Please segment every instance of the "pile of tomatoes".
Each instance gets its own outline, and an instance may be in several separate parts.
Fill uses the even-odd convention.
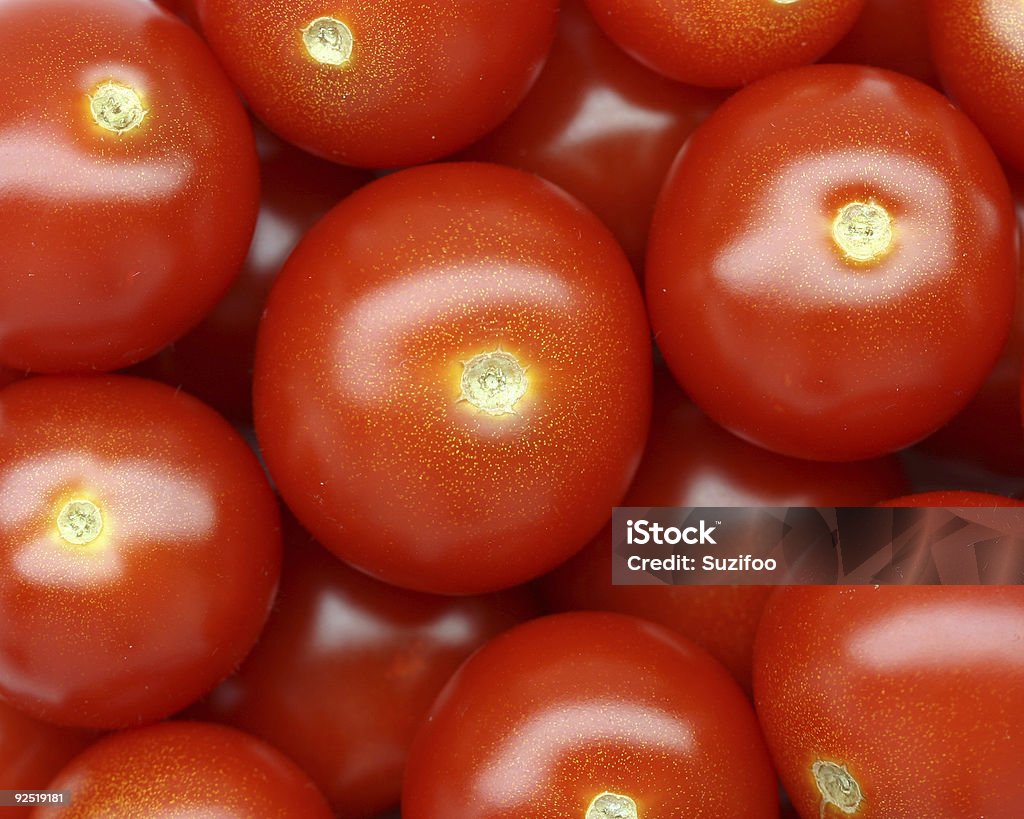
[[[1024,587],[612,587],[609,521],[612,506],[1015,505],[1024,485],[1021,415],[1018,215],[1024,196],[1024,6],[1016,0],[568,0],[108,0],[8,0],[0,5],[0,600],[0,785],[11,817],[321,817],[433,819],[1019,819],[1024,809]]]

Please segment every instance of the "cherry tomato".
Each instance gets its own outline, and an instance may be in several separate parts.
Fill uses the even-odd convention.
[[[0,363],[16,369],[68,373],[121,368],[151,355],[194,325],[225,291],[244,260],[257,212],[258,178],[252,136],[243,110],[212,56],[190,28],[152,4],[133,0],[11,0],[0,8],[0,84],[5,90],[0,112],[0,242],[4,260],[0,275]]]
[[[92,733],[53,726],[33,719],[0,701],[0,789],[29,790],[43,790],[63,766],[96,738]],[[27,819],[31,807],[5,807],[1,815],[6,819]]]
[[[995,157],[971,123],[934,90],[899,74],[865,67],[818,65],[779,74],[738,93],[717,110],[689,141],[665,186],[653,226],[647,272],[648,302],[657,340],[672,371],[696,403],[716,421],[749,441],[787,455],[822,460],[858,460],[900,449],[931,433],[959,411],[984,381],[1009,333],[1017,275],[1016,228],[1008,185]]]
[[[758,713],[784,785],[802,819],[922,819],[928,817],[947,819],[1014,819],[1020,815],[1024,784],[1017,771],[1024,748],[1024,653],[1019,649],[1024,629],[1024,587],[798,587],[779,589],[765,610],[755,649],[755,690]]]
[[[929,32],[934,60],[944,88],[980,128],[998,153],[1018,171],[1024,172],[1024,143],[1021,123],[1024,118],[1024,6],[1010,0],[929,0],[928,11]]]
[[[398,803],[406,755],[415,731],[438,693],[463,660],[484,641],[536,613],[536,602],[521,589],[488,597],[441,598],[383,585],[344,565],[292,525],[288,538],[279,602],[258,645],[235,676],[224,682],[193,714],[228,723],[259,736],[287,754],[314,778],[338,814],[350,819],[369,818]]]
[[[417,164],[450,154],[472,143],[509,115],[536,79],[553,39],[559,0],[352,0],[339,0],[328,6],[318,0],[196,0],[201,23],[208,40],[259,118],[284,139],[323,157],[350,165],[381,167]]]
[[[209,404],[237,424],[252,425],[252,372],[257,330],[273,280],[302,235],[338,201],[371,179],[370,174],[319,160],[286,144],[261,127],[257,127],[257,143],[261,160],[262,189],[260,214],[249,255],[233,288],[194,330],[133,370],[182,388]]]
[[[254,455],[227,423],[193,398],[156,383],[121,376],[89,378],[38,377],[5,387],[0,397],[0,696],[27,713],[56,723],[98,728],[113,728],[160,719],[189,704],[230,673],[254,643],[266,618],[279,571],[280,540],[276,502]]]
[[[776,455],[743,442],[707,420],[666,377],[657,382],[651,432],[636,478],[620,506],[867,506],[905,491],[905,479],[896,458],[844,464],[803,461]],[[545,578],[544,589],[547,600],[556,610],[595,609],[631,614],[663,624],[694,641],[726,666],[746,690],[750,690],[753,643],[760,615],[772,588],[752,586],[611,586],[612,552],[610,527],[606,527],[585,550]]]
[[[1024,501],[999,495],[981,492],[944,490],[918,493],[895,498],[879,504],[884,507],[997,507],[1020,506],[1024,505]]]
[[[938,85],[938,78],[930,55],[926,9],[928,0],[866,0],[864,8],[852,29],[824,58],[824,62],[861,64],[894,70],[932,85]]]
[[[706,816],[721,819],[759,819],[778,816],[776,781],[752,709],[727,672],[700,649],[668,630],[632,617],[603,613],[571,613],[538,619],[517,627],[494,639],[466,662],[442,692],[415,741],[407,769],[402,806],[403,819],[493,819],[578,817],[588,819],[677,819],[684,816]]]
[[[51,806],[38,808],[34,819],[108,819],[112,817],[200,816],[221,819],[329,819],[332,815],[325,801],[309,778],[285,756],[257,739],[230,728],[194,722],[171,722],[115,734],[104,738],[73,760],[50,785],[51,790],[70,791],[70,803],[64,807]]]
[[[813,63],[835,45],[854,24],[866,0],[816,0],[807,3],[790,0],[690,0],[684,3],[659,0],[585,0],[598,23],[626,51],[656,71],[679,81],[710,87],[736,87],[784,69]]]
[[[496,162],[534,172],[557,184],[586,204],[612,229],[639,273],[642,263],[655,200],[674,157],[690,132],[725,98],[721,93],[683,86],[651,72],[623,53],[596,25],[581,0],[565,0],[560,15],[559,32],[546,67],[530,94],[506,122],[462,155],[467,158]]]
[[[480,164],[450,164],[411,169],[374,182],[340,204],[307,235],[290,258],[271,294],[258,343],[255,382],[255,425],[272,475],[289,506],[320,542],[364,571],[395,585],[440,593],[478,593],[519,584],[559,564],[594,536],[628,486],[642,449],[649,419],[651,370],[649,335],[638,288],[624,255],[598,220],[553,186],[519,171]]]

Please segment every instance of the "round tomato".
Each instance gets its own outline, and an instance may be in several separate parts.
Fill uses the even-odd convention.
[[[1010,0],[929,0],[928,19],[933,57],[944,88],[980,128],[1000,155],[1018,171],[1024,172],[1024,28],[1024,5]]]
[[[403,819],[516,819],[527,816],[533,819],[677,819],[684,816],[706,816],[721,819],[776,819],[778,813],[776,782],[751,706],[725,670],[701,650],[664,628],[632,617],[603,613],[571,613],[533,620],[494,639],[466,662],[444,689],[415,741],[407,769],[402,802]]]
[[[398,803],[405,759],[414,734],[432,702],[459,664],[487,639],[535,614],[536,604],[526,592],[517,590],[486,597],[436,597],[384,585],[346,566],[292,525],[288,530],[286,556],[278,602],[261,640],[236,675],[228,679],[191,713],[203,718],[229,723],[265,739],[293,759],[314,778],[338,814],[350,819],[367,819]]]
[[[611,235],[590,213],[548,183],[518,171],[480,164],[450,164],[411,169],[373,182],[339,205],[307,235],[290,258],[272,292],[260,332],[255,377],[255,422],[271,473],[288,505],[320,542],[359,568],[395,585],[441,593],[478,593],[522,583],[564,561],[596,533],[628,486],[643,447],[650,411],[651,363],[647,323],[633,272]]]
[[[217,817],[221,819],[329,819],[332,815],[325,801],[309,778],[287,758],[261,741],[233,729],[200,723],[172,722],[119,733],[100,740],[69,763],[49,786],[51,790],[70,791],[70,803],[63,807],[40,807],[33,816],[37,819],[108,819],[112,817]]]
[[[96,738],[93,734],[82,731],[58,727],[32,719],[0,700],[0,788],[22,790],[43,790],[63,766]],[[3,809],[3,819],[27,819],[31,809],[27,807],[7,807]]]
[[[666,377],[657,383],[651,432],[636,478],[620,505],[643,507],[670,506],[865,506],[903,492],[907,484],[896,457],[846,464],[794,460],[749,445],[708,421]],[[725,665],[748,692],[751,685],[751,662],[755,632],[771,587],[745,586],[611,586],[612,550],[610,526],[605,528],[586,549],[546,577],[543,588],[548,602],[557,610],[594,609],[622,612],[661,623],[691,639]]]
[[[648,257],[648,303],[658,342],[673,373],[696,403],[716,421],[749,441],[787,455],[822,460],[859,460],[900,449],[931,433],[959,411],[983,382],[1009,334],[1017,277],[1016,226],[1009,188],[997,160],[973,125],[933,89],[899,74],[865,67],[821,65],[781,73],[739,92],[716,111],[688,142],[668,179],[655,217]]]
[[[245,113],[212,56],[191,28],[152,4],[135,0],[11,0],[0,7],[0,85],[5,89],[0,122],[0,363],[16,369],[66,373],[118,369],[151,355],[194,325],[227,289],[245,257],[257,212],[258,176],[252,136]]]
[[[381,167],[417,164],[450,154],[478,139],[512,112],[537,77],[554,36],[558,0],[337,0],[328,6],[319,0],[197,0],[199,17],[208,40],[259,118],[286,140],[323,157],[350,165]]]
[[[279,571],[280,540],[276,502],[253,453],[228,424],[196,400],[161,384],[121,376],[89,378],[39,377],[11,385],[0,392],[0,696],[22,710],[54,723],[108,729],[157,720],[189,704],[230,673],[255,641],[266,618]]]
[[[257,146],[259,151],[262,184],[260,213],[248,258],[230,291],[194,330],[133,370],[137,374],[152,376],[195,395],[237,424],[252,425],[252,373],[257,329],[273,281],[301,236],[336,203],[372,178],[369,173],[325,162],[286,144],[257,125]]]
[[[505,123],[461,155],[466,158],[497,162],[539,174],[580,199],[610,227],[640,273],[655,200],[674,157],[690,132],[725,98],[722,93],[683,86],[651,72],[622,52],[597,26],[581,0],[563,0],[558,35],[546,65],[533,90]]]
[[[708,87],[735,87],[784,69],[812,63],[833,47],[854,24],[866,0],[813,0],[804,3],[793,0],[688,0],[684,3],[661,0],[586,0],[592,13],[611,38],[630,54],[660,73],[680,81]]]
[[[802,819],[919,819],[923,817],[1009,819],[1020,816],[1024,785],[1017,771],[1024,749],[1024,653],[1020,649],[1024,626],[1024,587],[797,587],[781,589],[768,601],[755,648],[755,690],[758,713],[781,778]]]

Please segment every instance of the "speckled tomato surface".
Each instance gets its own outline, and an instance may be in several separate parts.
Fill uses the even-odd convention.
[[[406,591],[376,581],[343,564],[293,524],[286,528],[286,557],[278,601],[264,634],[237,674],[227,680],[190,713],[198,717],[226,722],[263,738],[292,758],[316,781],[338,815],[350,819],[371,819],[398,802],[406,755],[416,730],[439,692],[463,660],[488,639],[537,613],[537,603],[524,588],[484,596],[451,598]]]
[[[863,7],[865,0],[687,0],[586,0],[596,20],[622,48],[658,72],[682,82],[711,87],[737,87],[778,71],[814,62],[838,42],[853,25]]]
[[[36,809],[33,819],[135,819],[172,816],[213,817],[220,819],[329,819],[332,815],[326,802],[306,775],[287,758],[261,741],[230,728],[194,722],[171,722],[107,736],[74,759],[52,782],[49,789],[70,792],[70,804],[61,807],[49,806]]]
[[[1024,588],[1018,587],[809,587],[780,589],[768,603],[758,636],[755,657],[755,691],[758,713],[782,780],[802,819],[921,819],[926,816],[947,819],[1016,819],[1024,798],[1024,782],[1016,771],[1024,749],[1024,651]]]
[[[156,720],[189,704],[230,672],[252,646],[266,618],[279,571],[280,539],[276,501],[251,450],[227,423],[195,399],[159,384],[125,377],[70,378],[38,377],[3,388],[0,398],[0,696],[22,710],[52,722],[109,729]]]
[[[258,342],[255,382],[255,424],[270,470],[286,502],[321,543],[365,571],[396,585],[441,593],[476,593],[518,584],[555,566],[592,538],[626,489],[640,457],[648,425],[651,384],[650,342],[640,294],[628,262],[607,229],[573,200],[540,179],[507,168],[469,163],[423,167],[386,177],[356,192],[309,232],[289,260],[272,292]]]
[[[535,172],[576,196],[610,227],[636,268],[641,273],[654,202],[676,153],[694,128],[724,99],[725,93],[685,86],[653,73],[622,52],[597,26],[581,0],[563,0],[555,44],[543,71],[532,91],[506,122],[460,156],[466,158],[496,162]]]
[[[708,415],[735,433],[766,448],[792,456],[824,460],[857,460],[900,449],[934,431],[965,405],[984,380],[1008,336],[1017,279],[1016,224],[1010,190],[998,162],[973,124],[930,87],[894,73],[863,67],[820,65],[780,73],[734,95],[695,133],[679,157],[660,200],[648,254],[647,295],[657,341],[678,381]]]
[[[555,31],[558,0],[346,0],[327,5],[317,0],[196,0],[204,33],[258,117],[279,135],[304,149],[345,164],[372,167],[411,165],[445,156],[472,143],[510,114],[540,72]]]
[[[928,15],[932,52],[944,88],[980,128],[1000,155],[1019,171],[1024,172],[1024,37],[1024,5],[1010,0],[929,0]]]
[[[982,492],[945,490],[919,493],[897,497],[878,505],[888,507],[989,507],[1020,506],[1024,505],[1024,501],[999,495]]]
[[[5,90],[0,119],[0,365],[41,372],[66,373],[118,369],[147,357],[193,326],[227,289],[245,256],[257,213],[258,180],[253,140],[244,111],[212,55],[189,27],[154,5],[136,0],[45,0],[11,0],[0,9],[0,84]]]
[[[775,778],[751,706],[725,670],[692,643],[662,627],[635,618],[604,613],[571,613],[533,620],[494,639],[464,664],[441,694],[415,742],[407,770],[402,807],[403,819],[514,819],[525,816],[544,819],[624,817],[628,819],[677,819],[682,816],[706,816],[718,819],[774,819],[779,815]]]

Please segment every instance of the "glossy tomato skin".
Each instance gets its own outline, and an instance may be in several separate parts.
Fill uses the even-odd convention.
[[[846,464],[802,461],[777,455],[743,442],[710,422],[666,377],[657,380],[651,431],[641,464],[621,506],[867,506],[906,490],[906,480],[896,457]],[[754,638],[761,613],[772,587],[750,586],[612,586],[611,530],[607,526],[589,546],[544,579],[545,599],[557,610],[596,609],[635,615],[664,625],[688,637],[718,659],[749,693]]]
[[[68,761],[89,745],[96,737],[88,732],[54,726],[35,720],[0,700],[0,788],[22,790],[43,790]],[[31,807],[5,807],[4,819],[25,819],[29,816]]]
[[[1015,767],[1024,749],[1024,735],[1020,730],[1024,700],[1024,655],[1019,649],[1024,629],[1024,589],[1017,587],[882,587],[797,587],[781,589],[770,600],[762,620],[755,651],[755,690],[758,713],[783,783],[802,819],[837,819],[850,814],[862,819],[974,818],[1009,819],[1019,816],[1024,789]],[[833,804],[825,806],[813,771],[816,762],[824,780],[830,772],[847,785],[849,810],[858,805],[851,777],[862,799],[856,813],[843,812]]]
[[[516,585],[548,570],[582,547],[599,529],[628,486],[643,447],[650,411],[650,342],[641,299],[629,264],[605,227],[569,197],[536,177],[501,167],[467,163],[429,166],[391,175],[360,190],[328,214],[301,242],[274,286],[258,339],[255,381],[255,422],[270,472],[288,505],[322,544],[366,572],[392,584],[435,593],[474,594]],[[471,362],[492,361],[496,355],[514,360],[518,376],[495,374],[510,405],[493,414],[464,391],[482,385]]]
[[[996,507],[1023,506],[1024,502],[1017,499],[989,493],[972,491],[952,490],[943,490],[918,493],[897,497],[877,505],[886,507]]]
[[[626,55],[598,27],[581,0],[563,0],[558,35],[542,74],[526,99],[504,123],[460,156],[464,158],[495,162],[534,172],[558,185],[584,203],[611,228],[638,272],[642,271],[644,254],[655,200],[674,157],[689,134],[724,98],[724,93],[685,86],[655,74]]]
[[[823,62],[867,65],[897,71],[934,86],[939,84],[930,51],[927,20],[927,0],[866,0],[864,8],[853,27],[841,41],[823,58]]]
[[[244,111],[209,51],[185,24],[149,3],[132,0],[100,0],[86,4],[70,0],[12,0],[0,12],[0,49],[4,54],[0,82],[6,90],[0,118],[0,365],[50,373],[80,373],[124,367],[152,354],[193,326],[227,289],[245,257],[257,212],[258,176],[251,132]],[[109,126],[126,128],[121,133],[101,127],[91,111],[95,106]],[[54,42],[83,45],[55,50]],[[136,111],[142,121],[128,120],[127,111]]]
[[[226,727],[195,722],[167,722],[158,725],[117,733],[102,739],[72,761],[51,784],[50,789],[71,791],[69,806],[38,808],[34,819],[97,819],[113,817],[208,816],[226,819],[329,819],[332,815],[325,800],[307,776],[285,756],[256,738]]]
[[[388,0],[339,0],[327,11],[319,0],[196,0],[204,34],[258,117],[281,137],[313,153],[344,164],[381,168],[417,164],[443,157],[469,145],[507,117],[538,76],[554,35],[559,0]],[[337,64],[318,62],[304,44],[314,22],[331,19],[331,36],[349,47],[336,53]]]
[[[631,798],[643,819],[664,819],[703,815],[727,819],[778,817],[776,781],[751,707],[725,670],[696,646],[660,626],[622,615],[590,612],[563,614],[534,620],[500,635],[469,659],[446,686],[416,739],[407,769],[402,806],[403,819],[509,819],[524,816],[546,819],[587,816],[590,802],[605,792]]]
[[[1024,10],[1020,4],[1001,0],[929,0],[928,17],[931,48],[939,76],[946,91],[979,127],[1002,158],[1020,172],[1024,172],[1024,143],[1021,123],[1024,119]]]
[[[660,0],[586,0],[596,20],[623,49],[654,70],[678,81],[702,86],[728,88],[740,86],[781,70],[812,63],[834,46],[853,25],[864,5],[864,0],[818,0],[796,3],[773,0],[690,0],[685,3],[671,3]]]
[[[253,453],[228,424],[195,399],[157,383],[120,376],[90,378],[36,377],[0,391],[0,613],[0,694],[13,705],[43,720],[82,727],[113,728],[154,721],[187,706],[232,671],[255,641],[266,618],[279,573],[280,539],[276,502]]]
[[[238,425],[252,426],[252,373],[257,331],[271,286],[287,258],[304,233],[340,200],[373,178],[369,173],[320,160],[281,141],[261,126],[256,127],[262,184],[260,212],[248,257],[231,289],[197,327],[149,360],[140,364],[133,372],[158,379],[193,394]]]
[[[414,734],[438,693],[462,661],[488,639],[537,613],[537,602],[522,588],[484,597],[437,597],[387,586],[351,569],[291,525],[278,602],[260,642],[237,673],[222,684],[191,713],[251,732],[283,751],[313,777],[335,810],[349,819],[370,819],[399,801],[404,761]]]
[[[935,91],[902,75],[871,68],[821,64],[773,76],[731,97],[692,137],[678,159],[660,200],[648,254],[647,299],[658,343],[675,376],[703,411],[731,431],[774,452],[817,460],[859,460],[900,449],[931,433],[962,408],[985,379],[1009,333],[1017,279],[1016,228],[1009,188],[996,159],[972,124]],[[860,220],[879,221],[858,238]]]

